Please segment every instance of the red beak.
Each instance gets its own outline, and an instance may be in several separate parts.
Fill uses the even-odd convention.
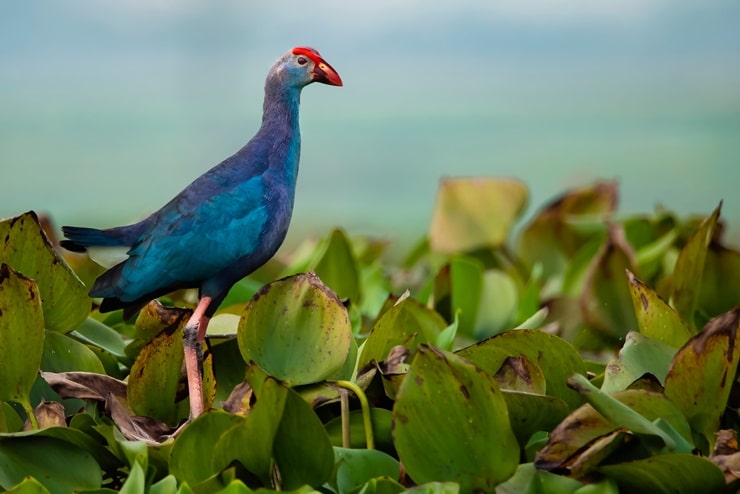
[[[313,81],[335,86],[342,86],[343,83],[339,75],[327,62],[320,58],[315,62],[315,66],[313,72]]]

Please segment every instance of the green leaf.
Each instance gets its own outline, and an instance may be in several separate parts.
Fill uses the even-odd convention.
[[[576,478],[587,477],[596,466],[623,443],[626,423],[612,422],[587,403],[575,410],[558,425],[550,434],[548,444],[536,454],[535,464],[538,468],[551,471],[563,471]],[[615,392],[611,397],[652,423],[657,423],[657,419],[662,419],[671,424],[671,431],[676,431],[681,437],[675,437],[670,433],[666,433],[677,443],[690,443],[692,435],[691,430],[682,412],[662,394],[639,389]]]
[[[472,362],[490,374],[495,376],[507,357],[517,357],[524,355],[541,369],[545,377],[548,395],[558,397],[564,400],[572,410],[584,401],[578,394],[567,386],[567,379],[574,373],[586,373],[583,360],[573,347],[561,338],[536,330],[517,330],[505,332],[455,352],[460,356]]]
[[[677,444],[670,435],[633,409],[595,387],[584,376],[576,374],[569,379],[569,384],[583,395],[594,408],[612,423],[624,427],[641,436],[646,436],[648,440],[653,437],[659,438],[667,450],[676,451],[681,445]]]
[[[50,494],[48,489],[36,479],[32,477],[27,477],[21,482],[12,488],[6,491],[9,494]]]
[[[399,390],[393,410],[394,438],[399,457],[410,477],[417,483],[448,480],[460,483],[461,491],[468,492],[476,490],[491,491],[495,485],[507,479],[514,471],[518,463],[519,447],[511,428],[505,400],[494,379],[460,357],[432,347],[421,345]]]
[[[607,393],[626,389],[634,382],[649,373],[654,376],[662,386],[672,360],[676,353],[676,348],[654,341],[640,333],[630,332],[627,336],[624,344],[619,353],[619,357],[607,365],[603,384],[600,389]]]
[[[641,281],[631,272],[627,270],[630,290],[640,332],[644,335],[654,340],[676,348],[680,347],[693,335],[687,328],[676,311],[675,311],[652,290]]]
[[[336,487],[338,493],[349,493],[356,487],[361,485],[373,478],[384,477],[395,479],[399,478],[400,466],[398,461],[385,453],[376,450],[356,449],[350,449],[334,447],[334,459],[336,466],[334,474],[329,483]]]
[[[152,485],[147,493],[151,494],[177,494],[177,479],[172,475],[168,475]]]
[[[260,388],[257,401],[245,420],[241,421],[222,434],[213,451],[214,464],[225,469],[233,460],[237,460],[250,472],[259,478],[265,485],[269,485],[271,480],[273,460],[273,450],[278,428],[282,419],[288,393],[288,389],[278,383],[272,377],[267,377]],[[244,446],[249,443],[249,447]]]
[[[503,271],[494,269],[489,269],[483,275],[480,308],[478,312],[473,335],[475,339],[480,339],[500,333],[512,327],[517,314],[518,300],[518,290],[515,282],[511,276]]]
[[[526,445],[531,436],[538,431],[550,431],[568,415],[568,405],[560,398],[516,391],[502,390],[509,414],[512,429],[522,449]]]
[[[518,466],[513,476],[503,483],[497,486],[495,492],[497,494],[527,494],[531,493],[556,494],[572,494],[578,491],[584,485],[577,480],[547,472],[537,470],[532,463],[523,463]]]
[[[639,460],[600,467],[599,471],[616,482],[621,492],[648,492],[656,494],[714,492],[725,492],[724,478],[719,468],[708,459],[688,453],[674,453],[654,456]]]
[[[309,405],[293,389],[288,389],[282,418],[275,437],[274,456],[285,489],[296,489],[305,484],[318,487],[326,481],[332,472],[334,461],[334,453],[328,435],[321,422]]]
[[[125,352],[126,342],[120,333],[106,325],[90,317],[88,317],[77,329],[69,335],[74,337],[88,344],[93,345],[110,353],[120,360],[125,360],[127,356]]]
[[[633,269],[634,252],[624,238],[624,233],[620,226],[611,226],[606,240],[590,264],[585,283],[580,299],[584,320],[588,326],[602,335],[615,340],[623,338],[629,330],[633,330],[637,325],[635,314],[629,287],[624,275],[627,270]]]
[[[6,264],[1,263],[0,271],[0,401],[14,401],[23,403],[26,408],[30,408],[29,398],[32,385],[36,379],[40,366],[44,344],[44,322],[39,291],[35,282],[22,275]]]
[[[470,337],[474,334],[479,307],[481,303],[481,291],[483,287],[483,276],[484,268],[482,263],[473,257],[454,257],[450,262],[449,267],[451,314],[459,315],[459,333]]]
[[[41,298],[45,327],[53,331],[66,332],[74,329],[87,318],[91,305],[84,286],[62,257],[57,254],[42,229],[34,212],[28,212],[19,216],[0,221],[0,259],[27,277],[36,280]]]
[[[238,329],[238,341],[241,354],[246,362],[254,361],[268,373],[292,386],[317,382],[326,379],[342,368],[349,353],[352,332],[347,311],[336,295],[312,272],[286,278],[266,285],[247,305]]]
[[[665,394],[682,410],[692,427],[704,436],[709,446],[714,444],[715,434],[719,427],[720,419],[726,407],[735,378],[740,358],[740,317],[740,308],[736,308],[710,321],[701,332],[690,339],[678,352],[673,360],[665,380]]]
[[[452,482],[429,482],[424,484],[404,490],[404,494],[459,494],[460,490],[459,484]]]
[[[223,434],[245,419],[220,410],[212,410],[201,415],[182,430],[175,440],[172,449],[169,462],[170,473],[176,477],[180,482],[186,482],[190,485],[197,485],[221,471],[224,465],[219,465],[210,453]]]
[[[52,372],[81,371],[101,374],[105,374],[105,369],[99,358],[90,348],[67,335],[49,331],[45,331],[44,346],[41,368],[45,371]]]
[[[705,260],[698,306],[700,313],[709,317],[713,317],[740,305],[740,252],[720,245],[716,242],[711,242]]]
[[[528,194],[526,186],[518,180],[494,178],[446,178],[441,180],[430,226],[429,238],[432,249],[444,253],[460,253],[484,247],[498,247],[504,244],[512,227],[526,207]]]
[[[693,334],[697,331],[694,317],[699,297],[707,250],[714,235],[722,204],[721,202],[710,216],[705,219],[691,236],[680,252],[673,273],[671,303]]]
[[[409,349],[409,361],[419,344],[436,342],[439,336],[447,327],[445,320],[436,312],[414,299],[406,297],[401,299],[389,309],[383,313],[373,326],[370,333],[362,348],[358,362],[358,370],[372,361],[380,362],[386,359],[390,350],[397,345],[401,345]]]
[[[13,433],[19,431],[23,426],[23,422],[14,408],[6,401],[0,401],[0,433]]]
[[[96,460],[98,465],[105,470],[109,471],[117,469],[121,464],[111,451],[111,450],[103,445],[89,434],[81,430],[74,428],[74,419],[69,427],[49,427],[42,429],[22,431],[3,435],[2,438],[7,438],[28,439],[32,437],[41,438],[48,438],[65,442],[91,454]]]
[[[360,277],[357,264],[355,260],[349,240],[342,229],[334,229],[326,241],[325,246],[321,253],[320,257],[311,263],[310,267],[326,285],[330,287],[341,299],[348,299],[357,304],[361,300],[360,285]]]
[[[180,325],[161,332],[143,347],[131,368],[128,380],[127,395],[129,404],[133,412],[137,415],[153,418],[168,423],[174,423],[177,417],[176,396],[179,384],[184,357],[182,330],[185,321],[181,320]]]
[[[146,479],[145,474],[142,468],[138,463],[134,463],[126,480],[120,490],[120,494],[139,494],[145,492]]]
[[[43,484],[53,494],[71,494],[77,490],[98,488],[102,482],[102,475],[99,465],[91,454],[70,443],[49,437],[32,436],[30,437],[8,437],[0,438],[0,467],[0,487],[8,489],[22,481],[28,476],[33,477]]]
[[[459,317],[460,312],[456,312],[453,322],[437,335],[437,337],[433,343],[436,346],[442,349],[450,351],[452,350],[455,338],[458,332],[460,318]]]
[[[543,278],[548,279],[562,273],[574,253],[590,239],[602,236],[605,222],[615,210],[618,200],[618,190],[615,182],[600,182],[592,186],[570,191],[555,199],[541,209],[524,229],[520,237],[517,251],[523,263],[530,268],[536,264],[541,264],[543,271]],[[579,230],[577,226],[584,223],[584,220],[601,226],[597,229],[589,231]]]

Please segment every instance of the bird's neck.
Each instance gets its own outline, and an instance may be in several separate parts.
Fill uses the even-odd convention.
[[[265,88],[265,97],[263,108],[262,130],[267,130],[271,132],[278,132],[282,131],[297,134],[299,130],[298,117],[300,98],[300,88],[284,87],[277,85],[268,84]]]

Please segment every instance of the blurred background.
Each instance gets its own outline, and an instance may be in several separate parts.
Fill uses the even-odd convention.
[[[732,241],[740,240],[740,3],[736,0],[617,0],[396,1],[350,2],[334,0],[264,2],[189,0],[5,0],[0,3],[0,218],[32,209],[51,214],[56,223],[107,227],[138,220],[163,204],[196,177],[241,147],[259,127],[264,77],[274,60],[294,45],[315,46],[344,79],[344,88],[312,85],[303,92],[301,115],[303,145],[296,208],[288,244],[340,224],[350,232],[389,238],[406,246],[427,230],[440,177],[488,175],[516,177],[526,182],[531,191],[529,215],[567,188],[613,178],[620,183],[622,213],[650,212],[659,204],[683,214],[709,214],[721,198]]]

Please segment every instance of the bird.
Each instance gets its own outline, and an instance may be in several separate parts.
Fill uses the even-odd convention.
[[[342,87],[343,82],[336,70],[313,48],[298,45],[282,55],[269,70],[265,83],[262,122],[256,134],[238,151],[197,178],[161,208],[137,223],[105,229],[63,226],[63,248],[76,252],[83,252],[92,247],[125,247],[127,257],[98,277],[88,292],[92,298],[102,298],[99,308],[101,313],[122,309],[127,320],[152,300],[179,289],[198,288],[198,301],[183,330],[184,356],[188,385],[191,421],[204,412],[202,381],[203,345],[209,321],[232,286],[268,261],[282,244],[287,233],[293,209],[300,154],[299,106],[302,89],[313,82]]]

